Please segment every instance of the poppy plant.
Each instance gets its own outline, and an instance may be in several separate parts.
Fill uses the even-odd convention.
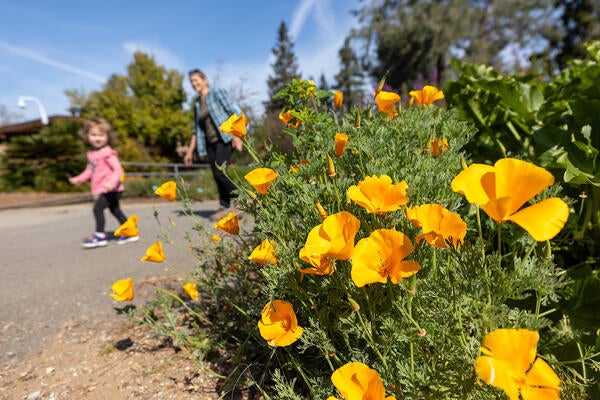
[[[438,100],[444,99],[444,95],[443,91],[433,86],[426,85],[420,90],[415,90],[408,92],[411,97],[409,101],[409,106],[411,106],[415,103],[420,106],[428,106],[432,104]]]
[[[232,210],[229,214],[217,222],[214,226],[214,228],[236,236],[239,232],[239,217]]]
[[[316,253],[321,256],[343,260],[351,259],[354,248],[354,238],[360,226],[360,220],[348,212],[343,211],[332,215],[324,219],[322,224],[315,226],[309,233],[304,248],[306,248],[305,252],[313,257]]]
[[[111,288],[113,292],[110,296],[117,301],[130,301],[134,299],[134,286],[133,282],[131,278],[123,279],[114,282]]]
[[[287,346],[298,340],[301,336],[303,331],[302,327],[298,326],[297,319],[291,303],[281,300],[273,300],[266,305],[263,309],[261,319],[258,323],[258,327],[261,335],[267,342],[271,346]]]
[[[376,95],[375,99],[378,106],[379,111],[385,113],[392,118],[398,116],[398,110],[396,105],[401,99],[399,95],[395,93],[385,91],[381,91]]]
[[[359,205],[366,209],[368,213],[380,214],[379,215],[398,210],[402,206],[409,202],[406,192],[408,188],[407,182],[403,181],[397,184],[392,184],[392,179],[386,175],[382,175],[379,177],[375,176],[367,177],[356,185],[350,186],[347,190],[347,197]]]
[[[146,250],[146,254],[141,258],[141,261],[145,261],[152,262],[161,263],[165,261],[165,255],[163,251],[161,242],[156,242]]]
[[[524,208],[520,208],[535,196],[555,182],[552,174],[544,169],[531,163],[516,159],[505,158],[499,160],[492,166],[481,164],[473,164],[461,172],[452,180],[451,185],[453,191],[463,194],[469,203],[479,205],[494,220],[501,223],[511,221],[517,224],[527,231],[537,241],[550,240],[559,233],[568,219],[569,211],[567,204],[560,198],[550,198]]]
[[[458,214],[450,211],[438,204],[426,204],[420,206],[407,208],[406,213],[407,217],[416,228],[421,228],[423,233],[419,234],[416,238],[416,242],[419,243],[424,239],[431,245],[435,247],[444,248],[448,247],[446,240],[450,241],[455,249],[461,245],[466,234],[467,226]]]
[[[480,378],[487,383],[503,390],[511,400],[536,400],[540,399],[549,400],[560,400],[560,379],[548,364],[536,355],[536,345],[539,339],[539,332],[523,329],[497,329],[484,336],[481,348],[482,355],[475,360],[475,371]]]
[[[230,116],[227,120],[220,125],[220,130],[224,132],[232,135],[241,139],[243,139],[247,134],[247,129],[248,121],[246,117],[240,111],[240,115],[234,114]]]
[[[139,235],[139,231],[137,225],[139,218],[137,215],[132,215],[114,232],[114,236],[119,236],[134,237]]]
[[[279,176],[277,172],[269,168],[257,168],[247,173],[244,177],[249,184],[258,192],[263,195],[267,193],[271,185],[277,178]]]
[[[334,149],[334,153],[336,157],[340,157],[344,152],[346,148],[348,141],[348,135],[344,133],[336,133],[334,137],[335,145]]]
[[[177,186],[175,181],[168,181],[164,183],[154,191],[155,194],[165,199],[170,201],[174,201],[176,198],[176,190]]]
[[[183,288],[184,292],[193,300],[197,299],[199,296],[196,283],[194,282],[189,282],[185,284],[184,284],[182,288]]]
[[[336,91],[334,94],[333,101],[334,107],[337,109],[341,109],[343,105],[343,99],[344,95],[342,91]]]
[[[414,275],[421,267],[418,263],[408,260],[404,260],[413,250],[414,248],[409,238],[402,233],[392,229],[379,229],[372,232],[369,237],[359,240],[355,247],[352,262],[351,277],[357,287],[362,287],[368,284],[375,283],[386,283],[389,277],[392,283],[397,284],[404,278]]]
[[[374,400],[395,400],[394,396],[385,397],[385,390],[384,385],[377,371],[360,362],[350,362],[335,370],[331,376],[331,380],[333,384],[345,400],[365,399]],[[329,397],[328,400],[333,400],[335,397]]]
[[[278,261],[275,254],[275,243],[273,240],[265,239],[262,243],[253,250],[249,257],[249,259],[255,263],[260,264],[268,264],[275,265]]]

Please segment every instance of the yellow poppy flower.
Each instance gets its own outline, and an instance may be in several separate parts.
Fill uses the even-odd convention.
[[[248,121],[246,117],[240,111],[240,115],[234,114],[230,116],[227,120],[220,125],[220,130],[224,132],[232,135],[241,139],[243,139],[247,134],[247,129]]]
[[[423,233],[419,234],[416,238],[416,242],[419,243],[424,239],[431,245],[435,247],[446,248],[448,247],[446,240],[450,240],[454,248],[458,248],[461,245],[466,234],[467,226],[458,214],[450,211],[438,204],[427,204],[419,206],[407,208],[406,213],[407,217],[416,227],[421,228]]]
[[[376,400],[395,400],[394,396],[385,397],[385,390],[384,385],[377,371],[360,362],[350,362],[334,371],[331,378],[333,384],[345,400],[363,399]],[[333,400],[333,397],[328,398]]]
[[[341,109],[343,105],[343,99],[344,95],[342,91],[337,91],[334,93],[333,104],[336,109]]]
[[[427,85],[421,90],[415,90],[408,92],[411,97],[409,101],[409,106],[411,106],[415,103],[420,106],[433,104],[435,101],[443,99],[444,95],[443,91],[433,86]]]
[[[262,313],[262,318],[258,323],[258,327],[261,335],[267,342],[270,346],[287,346],[299,339],[304,329],[298,325],[296,316],[293,309],[292,304],[286,301],[278,300],[273,300],[264,307]]]
[[[215,243],[221,242],[222,240],[221,236],[217,234],[213,235],[212,234],[211,240]]]
[[[256,168],[245,175],[246,181],[258,192],[263,195],[267,193],[271,185],[275,180],[279,176],[277,172],[269,168]]]
[[[228,233],[236,236],[239,232],[239,217],[232,210],[229,214],[217,222],[214,226],[214,228]]]
[[[384,91],[380,91],[375,98],[377,104],[380,112],[384,112],[385,113],[392,118],[398,116],[398,110],[396,105],[400,100],[400,96],[396,93]]]
[[[299,126],[300,122],[300,120],[295,117],[292,113],[292,110],[288,110],[279,114],[279,118],[285,125],[295,129]],[[296,120],[292,123],[291,122],[292,120]]]
[[[492,166],[480,164],[473,164],[458,174],[451,183],[452,190],[464,195],[469,203],[479,205],[494,220],[501,223],[511,221],[522,227],[537,241],[549,240],[558,234],[568,220],[569,210],[567,204],[559,198],[551,198],[521,209],[522,206],[536,195],[554,183],[554,178],[551,173],[540,167],[525,161],[509,158],[499,160]]]
[[[342,260],[346,260],[352,257],[354,249],[354,238],[360,226],[360,220],[348,212],[343,211],[332,215],[324,219],[322,224],[318,225],[312,229],[308,236],[304,247],[308,247],[307,252],[312,255],[317,254],[322,256]]]
[[[268,264],[275,265],[278,261],[275,254],[275,244],[274,240],[265,239],[262,243],[253,250],[249,257],[250,260],[256,263],[261,264]]]
[[[560,400],[560,379],[548,364],[536,355],[536,345],[539,339],[539,332],[522,329],[496,329],[484,337],[481,349],[482,355],[476,359],[475,368],[477,375],[485,382],[504,391],[511,400]]]
[[[193,300],[197,299],[199,296],[196,283],[194,282],[189,282],[182,286],[185,293]]]
[[[165,199],[170,201],[174,201],[176,198],[176,186],[177,186],[175,181],[167,181],[157,188],[154,193],[159,196]]]
[[[146,254],[141,258],[141,261],[155,262],[158,263],[164,262],[165,258],[165,255],[163,251],[161,242],[156,242],[146,250]]]
[[[413,246],[409,238],[402,233],[392,229],[380,229],[372,232],[369,237],[362,239],[356,244],[352,258],[352,262],[351,277],[357,287],[362,287],[368,284],[379,282],[386,283],[389,277],[392,283],[397,284],[404,278],[412,276],[421,269],[420,265],[414,261],[404,260],[413,250]]]
[[[335,143],[334,153],[336,157],[340,157],[344,152],[346,148],[348,141],[348,135],[344,133],[336,133],[334,137]]]
[[[332,158],[328,155],[327,154],[328,161],[328,165],[327,170],[328,176],[332,178],[336,176],[336,172],[335,165]]]
[[[299,251],[299,258],[312,266],[301,270],[302,277],[304,274],[325,275],[329,275],[334,272],[332,260],[325,255],[329,249],[329,242],[326,240],[322,240],[317,236],[322,225],[319,225],[311,230],[307,239],[305,246]]]
[[[432,154],[436,158],[440,156],[442,152],[448,149],[448,142],[446,138],[440,139],[436,138],[431,141],[430,147],[429,151],[430,150]]]
[[[117,301],[130,301],[134,299],[134,286],[133,282],[131,278],[123,279],[114,282],[111,288],[114,293],[109,295]]]
[[[392,184],[391,178],[385,174],[378,177],[375,176],[367,177],[356,185],[350,186],[347,190],[347,197],[367,210],[367,212],[377,214],[384,214],[397,210],[403,205],[407,204],[409,200],[406,193],[408,187],[407,183],[403,181],[397,184]]]
[[[114,236],[119,236],[134,237],[139,235],[139,231],[137,227],[137,223],[140,218],[136,215],[132,215],[114,232]]]

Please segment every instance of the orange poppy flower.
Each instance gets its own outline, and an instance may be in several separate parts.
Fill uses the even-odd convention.
[[[189,282],[182,286],[185,293],[193,300],[197,299],[199,296],[196,283],[194,282]]]
[[[384,112],[385,113],[392,118],[398,116],[398,110],[396,105],[401,99],[399,95],[395,93],[391,92],[384,91],[380,91],[375,98],[377,104],[380,112]]]
[[[406,213],[407,217],[416,227],[421,228],[423,233],[419,234],[416,238],[416,242],[419,243],[424,239],[431,245],[435,247],[444,248],[448,247],[446,240],[450,240],[454,248],[458,248],[461,245],[466,234],[467,226],[458,214],[450,211],[438,204],[427,204],[419,206],[406,208]]]
[[[229,214],[217,222],[214,226],[214,228],[228,233],[236,236],[239,232],[239,217],[232,210]]]
[[[134,286],[133,282],[131,278],[123,279],[114,282],[111,288],[115,292],[109,295],[117,301],[130,301],[134,299]]]
[[[164,183],[154,191],[155,194],[165,199],[170,201],[174,201],[176,198],[176,188],[177,186],[175,181],[168,181]]]
[[[436,138],[431,141],[430,148],[430,150],[432,154],[436,158],[440,156],[442,152],[448,149],[448,142],[446,138],[440,139]]]
[[[345,400],[365,399],[376,400],[395,400],[394,396],[385,397],[385,390],[384,385],[377,371],[360,362],[350,362],[334,371],[331,378],[333,384]],[[333,397],[329,397],[328,400],[333,399]]]
[[[536,345],[539,339],[539,332],[522,329],[496,329],[484,337],[481,349],[482,355],[476,359],[475,368],[477,375],[485,382],[504,391],[511,400],[560,400],[560,379],[548,364],[542,359],[536,356]]]
[[[340,157],[344,152],[346,148],[348,141],[348,135],[344,133],[336,133],[334,137],[335,143],[334,153],[336,157]]]
[[[240,115],[234,114],[230,116],[227,120],[220,125],[220,130],[224,132],[232,135],[241,139],[243,139],[247,134],[247,129],[248,121],[246,117],[240,111]]]
[[[354,238],[360,226],[360,220],[348,212],[343,211],[332,215],[324,219],[322,224],[318,225],[312,229],[308,235],[305,245],[306,250],[313,258],[317,255],[343,260],[351,259],[354,248]]]
[[[250,260],[256,263],[261,264],[268,264],[275,265],[278,261],[275,254],[275,244],[274,240],[265,239],[262,243],[253,250],[249,257]]]
[[[403,205],[407,204],[409,200],[406,193],[408,187],[407,183],[403,181],[397,184],[392,184],[391,178],[385,174],[379,177],[375,176],[367,177],[356,185],[350,186],[347,190],[347,197],[367,210],[367,212],[381,215],[390,212],[398,210]]]
[[[539,193],[554,183],[554,177],[546,170],[531,163],[516,159],[507,158],[498,160],[493,166],[478,164],[473,164],[458,174],[451,183],[452,190],[464,195],[469,203],[479,205],[494,220],[501,223],[511,221],[522,227],[537,241],[549,240],[558,234],[568,220],[569,210],[567,204],[560,198],[551,198],[521,209],[521,207]]]
[[[246,181],[258,192],[263,195],[267,193],[271,185],[275,180],[279,176],[277,172],[269,168],[256,168],[245,175]]]
[[[137,227],[137,223],[140,218],[136,215],[132,215],[114,232],[114,236],[119,236],[134,237],[139,235],[139,231]]]
[[[379,229],[374,231],[366,238],[359,240],[355,247],[352,259],[351,277],[357,287],[362,287],[368,284],[379,282],[386,283],[389,277],[392,283],[397,284],[404,278],[412,276],[421,269],[420,265],[414,261],[404,260],[414,249],[410,239],[402,233],[392,229]]]
[[[420,106],[433,104],[434,101],[440,100],[444,98],[444,94],[442,90],[438,89],[434,86],[426,85],[420,90],[415,90],[408,92],[411,97],[409,101],[409,106],[411,106],[415,103]]]
[[[161,242],[156,242],[146,250],[146,254],[141,258],[141,261],[144,261],[160,263],[165,261],[165,255],[163,251]]]
[[[300,120],[292,114],[292,110],[288,110],[279,114],[279,118],[285,125],[295,129],[298,128],[299,124],[300,124]],[[292,123],[291,122],[292,120],[296,120]]]
[[[333,103],[335,108],[337,109],[341,109],[343,105],[343,99],[344,95],[342,91],[336,91],[334,94]]]
[[[302,334],[303,328],[298,326],[297,319],[293,309],[292,304],[286,301],[278,300],[273,300],[264,307],[262,313],[262,318],[258,323],[258,327],[261,335],[267,342],[270,346],[287,346],[298,340]]]

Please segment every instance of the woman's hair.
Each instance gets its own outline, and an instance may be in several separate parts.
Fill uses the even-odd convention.
[[[207,76],[200,70],[198,69],[194,69],[190,71],[189,70],[188,77],[191,77],[192,75],[196,75],[200,76],[201,79],[207,80]]]
[[[80,132],[80,136],[88,143],[88,134],[92,128],[96,127],[102,132],[107,134],[108,138],[108,145],[112,145],[116,138],[116,132],[112,128],[111,124],[106,120],[102,118],[98,118],[94,117],[89,119],[85,121],[82,129]]]

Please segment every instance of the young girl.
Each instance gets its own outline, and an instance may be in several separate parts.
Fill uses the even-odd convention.
[[[109,146],[115,134],[108,122],[101,118],[93,118],[86,121],[83,126],[82,135],[91,148],[86,154],[88,163],[84,171],[77,176],[69,178],[70,184],[79,185],[91,179],[91,192],[95,199],[93,210],[95,221],[95,232],[80,244],[85,248],[93,248],[107,245],[107,235],[104,230],[105,226],[104,210],[108,208],[114,217],[122,224],[127,220],[119,205],[119,201],[124,189],[122,178],[123,171],[116,152]],[[122,236],[117,238],[117,244],[138,241],[140,236],[129,237]]]

